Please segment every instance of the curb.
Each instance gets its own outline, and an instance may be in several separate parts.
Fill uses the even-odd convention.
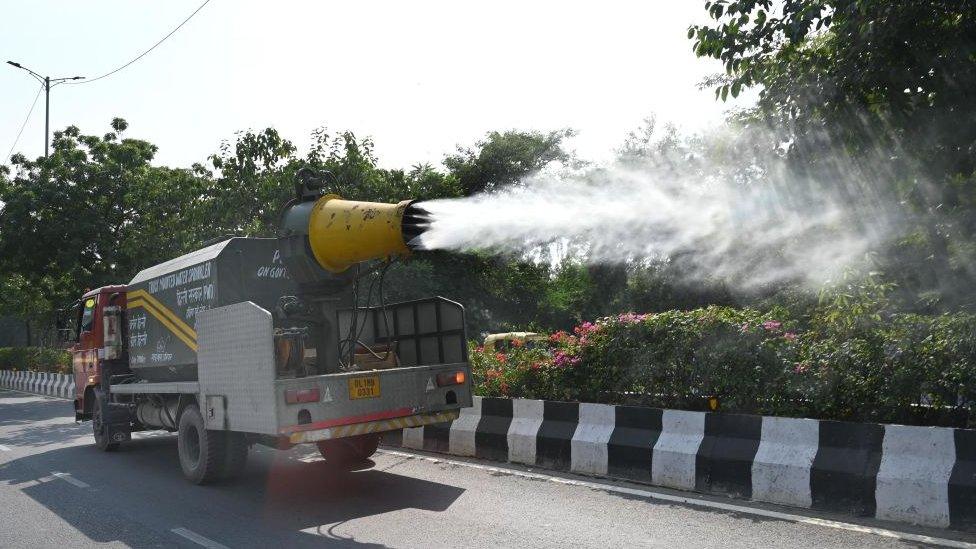
[[[593,404],[475,397],[473,407],[464,409],[454,422],[407,429],[384,436],[384,442],[393,446],[492,460],[532,465],[555,470],[615,478],[678,489],[919,525],[964,530],[976,530],[976,430],[860,423]]]
[[[73,399],[75,388],[73,375],[41,372],[0,370],[0,387],[13,390],[67,399]]]

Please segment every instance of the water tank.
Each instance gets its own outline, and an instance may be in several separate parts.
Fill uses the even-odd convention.
[[[251,301],[272,312],[282,295],[294,295],[295,289],[279,253],[278,239],[272,238],[231,238],[139,272],[129,283],[127,289],[127,331],[130,367],[137,377],[149,381],[197,381],[197,350],[195,318],[201,311],[245,301]]]

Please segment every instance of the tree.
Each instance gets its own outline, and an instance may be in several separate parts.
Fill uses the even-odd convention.
[[[149,142],[133,139],[120,139],[114,131],[101,136],[85,135],[75,126],[56,132],[51,156],[32,161],[21,155],[13,156],[13,175],[0,179],[0,271],[9,280],[22,280],[7,296],[26,295],[35,289],[42,292],[43,301],[32,300],[39,313],[45,307],[49,311],[77,297],[81,290],[108,284],[126,282],[140,269],[184,252],[197,242],[194,220],[203,216],[195,209],[201,205],[197,200],[203,189],[199,177],[189,171],[155,167],[150,164],[157,148]],[[116,132],[126,129],[124,120],[116,119],[112,124]]]
[[[781,15],[774,15],[772,0],[715,1],[704,4],[715,24],[690,27],[696,54],[723,60],[729,78],[715,90],[718,97],[736,96],[743,87],[760,86],[759,111],[804,133],[814,126],[860,151],[879,144],[897,148],[925,161],[913,167],[941,177],[947,174],[972,174],[976,168],[976,155],[971,154],[976,143],[976,106],[970,98],[976,83],[976,3],[966,0],[925,0],[895,3],[882,0],[800,0],[783,3]]]
[[[970,97],[976,86],[976,4],[968,0],[921,0],[907,3],[878,0],[796,0],[780,4],[768,0],[708,1],[704,6],[714,23],[689,28],[697,55],[723,60],[727,74],[716,89],[716,97],[736,96],[745,87],[760,86],[758,107],[745,114],[746,121],[763,122],[779,133],[779,141],[792,143],[788,152],[793,172],[836,181],[838,192],[849,194],[852,201],[867,193],[903,207],[902,217],[912,226],[879,257],[879,264],[897,278],[900,293],[915,306],[954,306],[967,295],[976,279],[976,149],[976,105]]]
[[[38,334],[39,329],[48,328],[52,325],[52,312],[56,308],[50,299],[53,289],[57,287],[57,283],[48,278],[33,282],[27,280],[22,274],[11,274],[0,279],[0,316],[7,316],[19,319],[23,322],[28,347],[40,341],[50,344],[54,342],[44,336],[51,335],[43,333]]]
[[[292,180],[295,169],[295,146],[271,127],[259,132],[248,131],[238,133],[235,143],[223,142],[218,153],[210,157],[211,164],[218,173],[217,177],[207,179],[206,200],[212,203],[212,211],[215,217],[208,232],[210,238],[222,236],[271,236],[275,234],[280,209],[294,194]]]
[[[459,148],[458,153],[445,158],[444,163],[448,170],[457,177],[465,196],[517,183],[528,174],[539,170],[554,161],[567,161],[572,158],[562,147],[563,140],[573,135],[569,129],[545,133],[510,131],[502,133],[491,131],[484,140],[478,142],[476,148]]]

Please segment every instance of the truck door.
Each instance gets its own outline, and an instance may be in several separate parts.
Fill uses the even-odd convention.
[[[84,397],[86,388],[98,382],[97,375],[98,360],[97,353],[100,344],[97,318],[99,294],[95,295],[83,298],[79,313],[77,328],[76,342],[72,349],[72,364],[75,381],[75,399],[77,412],[85,414],[90,413],[90,407],[92,403],[84,403]]]

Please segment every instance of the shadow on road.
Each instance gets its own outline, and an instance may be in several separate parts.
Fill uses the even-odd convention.
[[[61,442],[70,437],[82,436],[90,432],[90,428],[85,424],[74,423],[71,401],[56,399],[50,399],[39,396],[0,390],[0,444],[24,447],[34,447]]]
[[[371,468],[356,470],[336,468],[323,461],[305,463],[296,459],[296,453],[302,453],[302,448],[291,452],[262,452],[238,484],[226,487],[229,492],[260,494],[264,507],[264,519],[284,530],[305,531],[304,537],[319,540],[323,537],[349,543],[355,541],[336,534],[336,528],[343,523],[405,509],[417,509],[430,512],[445,512],[464,492],[463,488],[384,471],[373,464]]]
[[[339,469],[310,456],[317,455],[313,447],[300,447],[285,453],[254,446],[245,472],[235,481],[209,486],[194,486],[184,480],[179,466],[175,434],[145,432],[113,453],[101,453],[88,443],[77,444],[76,436],[87,435],[87,424],[77,426],[68,415],[71,405],[64,401],[12,402],[8,394],[0,394],[0,438],[20,447],[30,447],[38,452],[0,464],[0,485],[12,486],[47,508],[96,543],[117,541],[134,546],[145,545],[147,529],[166,540],[172,527],[183,526],[198,531],[217,532],[214,538],[229,546],[267,546],[275,543],[287,547],[319,546],[324,542],[341,546],[368,546],[336,532],[343,523],[405,509],[441,512],[449,508],[465,490],[461,488],[384,471],[374,466],[357,470]],[[67,473],[91,486],[83,490],[51,477],[51,471]],[[75,444],[46,450],[37,446],[60,443]]]

